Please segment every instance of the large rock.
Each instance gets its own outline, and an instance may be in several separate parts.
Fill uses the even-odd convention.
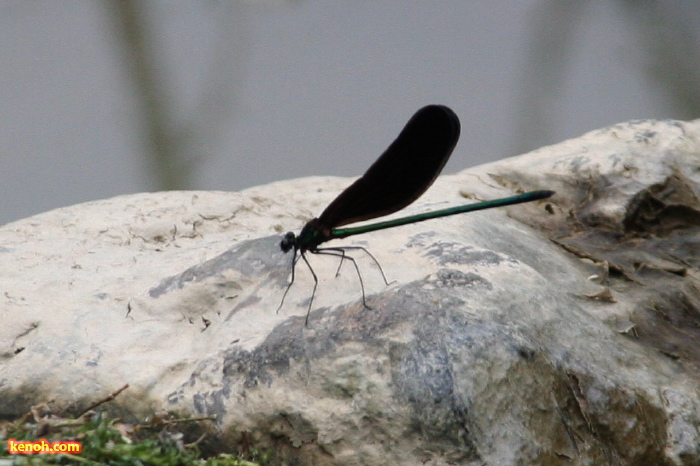
[[[338,257],[307,255],[320,281],[307,327],[304,323],[314,281],[302,260],[297,265],[295,282],[277,313],[290,274],[291,256],[279,250],[280,235],[316,215],[350,181],[342,179],[314,178],[276,183],[236,193],[178,192],[130,195],[57,210],[0,227],[0,417],[13,418],[27,411],[32,404],[55,399],[54,409],[78,410],[127,383],[131,387],[107,406],[142,417],[163,409],[191,415],[217,415],[222,444],[232,450],[243,444],[272,448],[290,464],[700,464],[700,405],[696,388],[700,376],[699,262],[700,120],[694,122],[642,121],[624,123],[521,156],[445,176],[402,215],[464,203],[466,198],[491,199],[534,188],[558,191],[551,200],[457,216],[349,238],[328,244],[365,246],[380,262],[391,285],[385,286],[379,270],[363,251],[352,251],[362,275],[370,310],[362,305],[360,284],[352,263],[345,261],[337,277]]]

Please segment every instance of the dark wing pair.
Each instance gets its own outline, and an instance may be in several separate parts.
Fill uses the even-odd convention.
[[[460,123],[456,114],[446,106],[438,105],[431,105],[422,108],[411,118],[397,138],[365,174],[342,192],[323,212],[318,219],[320,226],[330,229],[357,222],[387,215],[402,209],[412,203],[430,187],[441,171],[449,158],[460,136]]]

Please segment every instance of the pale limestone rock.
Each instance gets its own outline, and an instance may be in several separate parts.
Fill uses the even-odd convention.
[[[355,251],[371,309],[362,306],[359,282],[351,264],[345,263],[336,278],[337,258],[309,256],[320,281],[308,328],[303,323],[313,281],[300,261],[294,285],[278,313],[292,257],[279,251],[282,233],[299,228],[349,184],[349,179],[311,178],[274,183],[240,192],[173,192],[131,195],[59,209],[0,227],[0,417],[14,418],[36,403],[54,399],[56,409],[78,409],[126,384],[131,386],[108,406],[143,417],[161,409],[217,417],[223,444],[234,450],[240,441],[271,447],[289,462],[309,464],[700,464],[700,405],[696,388],[700,372],[700,285],[698,278],[700,242],[700,121],[629,121],[527,154],[441,177],[423,197],[398,216],[465,203],[465,198],[490,199],[532,189],[555,189],[556,196],[546,201],[456,216],[336,241],[329,245],[365,246],[376,256],[391,283],[387,287],[369,257]]]

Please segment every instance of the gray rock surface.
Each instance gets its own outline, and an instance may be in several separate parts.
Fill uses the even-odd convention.
[[[365,246],[377,258],[390,282],[387,287],[372,259],[355,250],[371,309],[363,308],[359,282],[351,263],[344,263],[337,278],[338,258],[309,255],[320,281],[308,327],[303,324],[313,282],[303,263],[298,264],[295,284],[276,313],[289,277],[291,254],[282,254],[278,244],[284,231],[298,229],[349,184],[347,179],[311,178],[274,183],[240,192],[174,192],[130,195],[60,209],[0,227],[0,417],[15,418],[37,403],[55,399],[53,407],[76,411],[127,383],[131,387],[106,406],[142,418],[162,409],[188,415],[216,415],[222,444],[232,450],[244,444],[271,448],[290,464],[693,464],[700,464],[699,335],[700,120],[626,122],[518,157],[444,176],[400,216],[464,203],[466,199],[490,199],[532,189],[554,189],[558,195],[547,201],[467,214],[340,240],[328,245]]]

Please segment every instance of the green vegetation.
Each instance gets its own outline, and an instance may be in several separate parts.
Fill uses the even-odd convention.
[[[245,458],[225,453],[203,459],[199,445],[208,434],[203,434],[195,441],[188,444],[183,441],[185,435],[179,430],[198,423],[211,423],[212,418],[178,419],[170,417],[155,417],[147,424],[127,424],[101,413],[91,411],[75,419],[42,414],[41,407],[34,407],[31,412],[12,422],[0,423],[0,466],[13,464],[24,465],[53,465],[58,464],[128,466],[146,465],[169,466],[173,465],[184,466],[194,465],[203,466],[257,466],[269,463],[269,457],[251,449]],[[16,442],[37,442],[43,439],[49,444],[56,442],[80,442],[82,449],[81,453],[51,454],[9,454],[10,438]],[[208,430],[204,428],[199,432]]]

